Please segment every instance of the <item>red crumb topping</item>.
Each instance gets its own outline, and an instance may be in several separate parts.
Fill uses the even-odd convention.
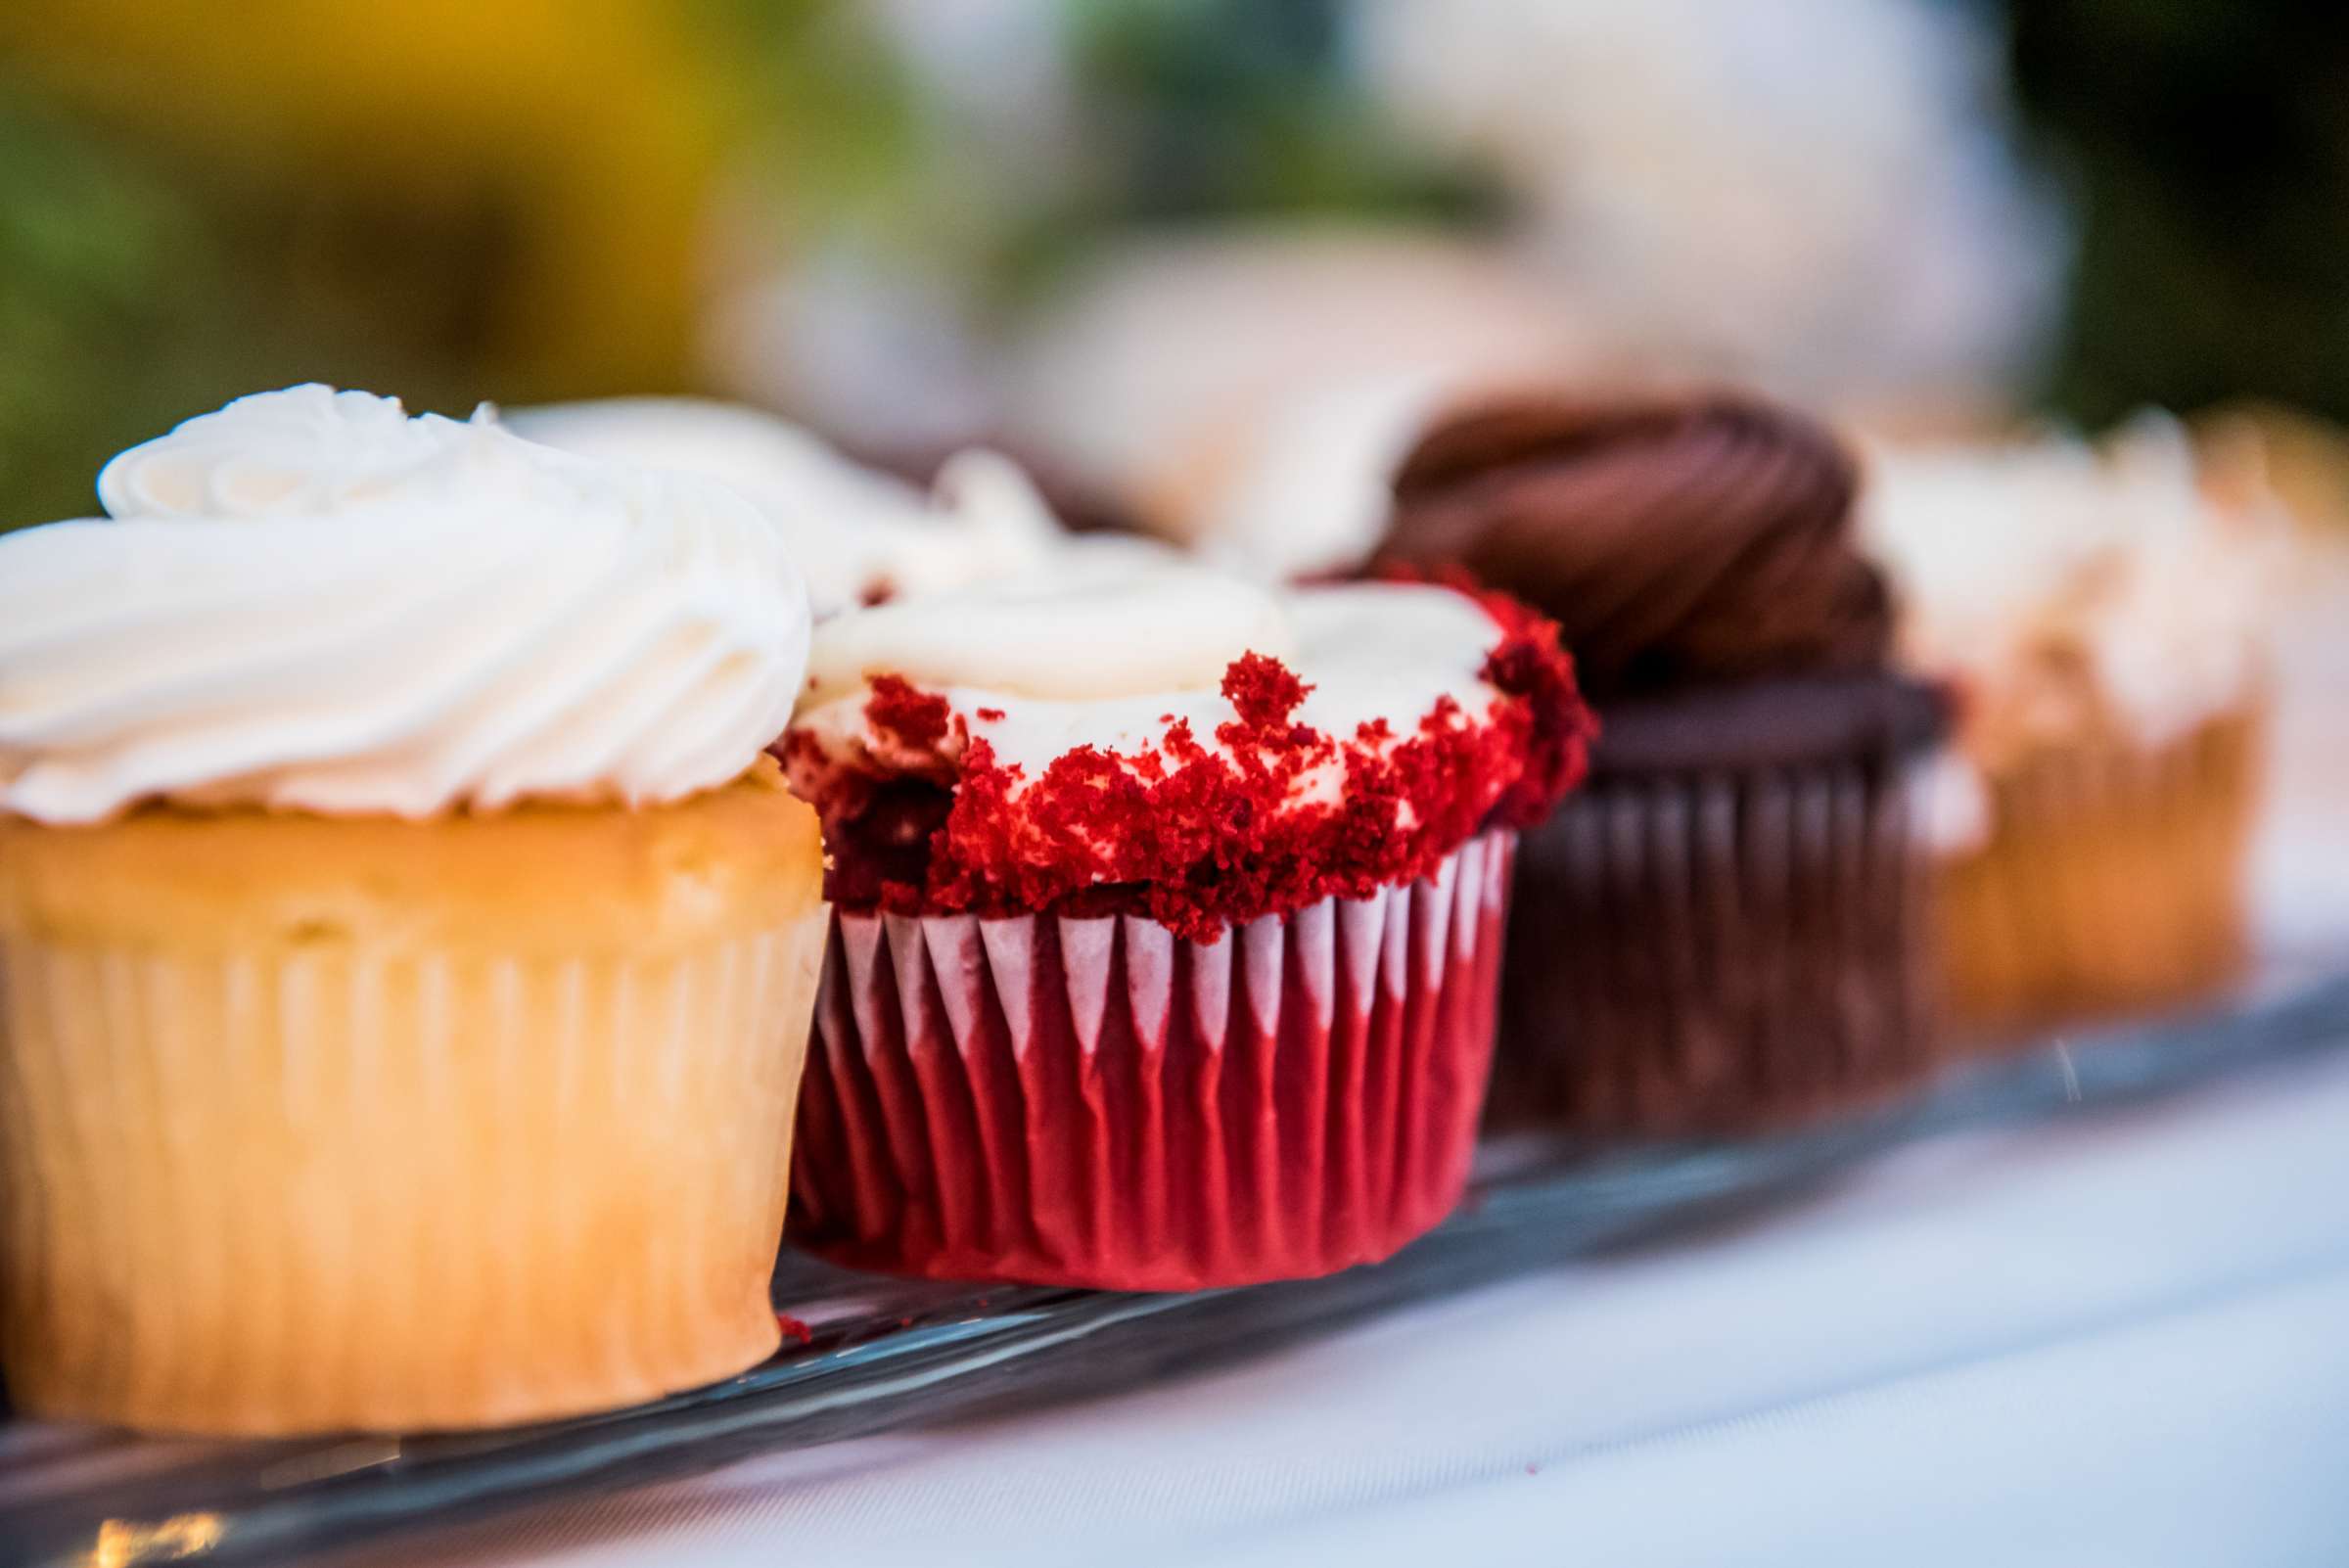
[[[984,707],[974,710],[975,716],[985,722],[1000,722],[1006,717],[1004,710],[990,707]]]
[[[898,675],[885,674],[873,678],[866,713],[871,727],[910,750],[934,749],[950,731],[951,710],[944,696],[920,691]]]
[[[785,1338],[801,1346],[811,1345],[813,1336],[810,1326],[804,1320],[790,1314],[777,1313],[776,1317],[780,1330]]]
[[[1474,599],[1501,627],[1502,637],[1489,655],[1480,676],[1499,692],[1522,699],[1530,712],[1522,774],[1495,806],[1494,818],[1498,825],[1523,828],[1543,820],[1587,773],[1589,746],[1598,737],[1598,720],[1581,699],[1570,655],[1563,650],[1557,624],[1518,599],[1485,587],[1456,563],[1427,567],[1392,562],[1376,571],[1380,579],[1442,585]]]
[[[1491,652],[1481,672],[1483,679],[1502,694],[1523,700],[1528,716],[1523,770],[1493,807],[1493,818],[1502,826],[1527,828],[1546,818],[1565,795],[1581,782],[1587,770],[1589,746],[1598,737],[1597,719],[1581,700],[1570,658],[1560,646],[1558,625],[1518,602],[1498,593],[1478,593],[1480,602],[1503,627],[1503,638]]]
[[[970,737],[930,774],[863,769],[825,756],[808,735],[792,733],[779,749],[797,789],[820,807],[830,857],[826,894],[840,906],[908,913],[1145,913],[1184,937],[1210,941],[1232,925],[1334,897],[1359,897],[1433,873],[1444,857],[1487,826],[1521,827],[1542,819],[1582,776],[1595,725],[1580,699],[1554,624],[1510,599],[1448,579],[1490,612],[1498,631],[1482,675],[1501,696],[1481,722],[1445,697],[1406,734],[1378,719],[1344,737],[1324,734],[1295,716],[1311,688],[1276,659],[1251,653],[1230,664],[1221,687],[1235,715],[1216,729],[1217,750],[1200,742],[1186,721],[1171,721],[1156,744],[1116,755],[1085,745],[1054,759],[1036,778],[998,761],[986,738]],[[889,675],[874,679],[865,716],[882,739],[930,748],[960,732],[944,699]],[[1335,799],[1305,799],[1299,784],[1307,772],[1331,765],[1342,772]]]
[[[1232,703],[1242,724],[1261,730],[1285,724],[1286,718],[1312,689],[1276,659],[1249,652],[1229,666],[1220,686],[1223,696]]]

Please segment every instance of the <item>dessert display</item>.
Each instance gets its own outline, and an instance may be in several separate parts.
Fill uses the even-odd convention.
[[[1190,566],[1095,563],[841,616],[817,627],[807,691],[779,749],[793,786],[823,813],[836,920],[800,1128],[792,1237],[836,1262],[909,1274],[1171,1290],[1313,1275],[1388,1256],[1451,1210],[1466,1179],[1493,1044],[1502,919],[1515,830],[1544,816],[1582,772],[1589,725],[1552,625],[1507,600],[1422,582],[1272,591]]]
[[[1461,409],[1428,430],[1397,475],[1384,559],[1455,565],[1555,619],[1600,723],[1587,785],[1521,841],[1493,1099],[1497,1124],[1561,1127],[1600,1138],[1711,1133],[1780,1125],[1879,1098],[1917,1083],[1939,1060],[1929,983],[1927,858],[1911,807],[1917,770],[1947,727],[1941,693],[1889,668],[1894,613],[1880,574],[1862,556],[1854,531],[1855,464],[1828,434],[1791,411],[1738,394],[1694,393],[1617,401],[1521,394]]]
[[[1869,541],[1902,590],[1904,658],[1960,691],[1960,761],[1946,780],[1937,831],[1944,981],[1955,1024],[1990,1040],[2032,1025],[2192,1001],[2240,975],[2245,959],[2242,869],[2256,800],[2267,703],[2260,621],[2284,540],[2283,513],[2256,486],[2203,469],[2181,429],[2147,417],[2099,447],[2054,438],[2004,447],[1881,449],[1871,462],[1865,510]]]
[[[546,450],[484,419],[408,418],[395,401],[310,386],[242,399],[115,458],[99,482],[107,517],[39,527],[0,538],[0,1360],[15,1407],[35,1415],[217,1435],[441,1428],[520,1421],[624,1405],[739,1372],[779,1343],[766,1289],[784,1218],[792,1119],[824,932],[817,825],[761,751],[783,725],[803,676],[809,623],[802,579],[768,523],[721,485]]]

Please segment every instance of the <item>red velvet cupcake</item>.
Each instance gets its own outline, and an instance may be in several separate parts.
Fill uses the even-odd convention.
[[[792,1236],[839,1263],[942,1277],[1176,1290],[1315,1275],[1386,1257],[1444,1218],[1464,1186],[1492,1053],[1503,910],[1516,827],[1543,818],[1582,773],[1589,725],[1553,626],[1509,602],[1422,584],[1372,584],[1274,594],[1188,568],[1154,565],[1020,590],[988,589],[853,613],[819,628],[809,694],[780,748],[794,785],[824,816],[836,923],[801,1114]]]

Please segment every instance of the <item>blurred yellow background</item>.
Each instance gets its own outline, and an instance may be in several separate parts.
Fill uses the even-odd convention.
[[[722,178],[780,125],[794,125],[811,157],[860,122],[793,33],[821,22],[821,8],[540,0],[255,0],[227,7],[191,0],[78,0],[70,6],[8,8],[0,30],[0,521],[23,523],[87,504],[89,474],[108,451],[236,393],[309,376],[397,390],[413,403],[463,413],[480,397],[514,401],[695,386],[700,312],[726,261],[715,231]]]

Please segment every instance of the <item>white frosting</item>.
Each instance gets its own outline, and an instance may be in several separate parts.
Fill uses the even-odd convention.
[[[1195,567],[1075,563],[1013,582],[989,584],[927,599],[893,602],[837,619],[824,625],[811,653],[807,701],[819,703],[887,672],[925,686],[958,684],[1017,697],[1089,699],[1216,686],[1231,661],[1253,650],[1285,659],[1295,651],[1293,633],[1278,602],[1266,590]]]
[[[1029,572],[1070,542],[1024,474],[1006,459],[986,451],[961,452],[942,468],[932,494],[852,462],[802,428],[751,408],[688,398],[634,398],[520,409],[505,417],[515,429],[534,439],[579,454],[708,476],[729,484],[760,508],[782,533],[808,581],[811,604],[819,620],[880,597],[911,597]]]
[[[1274,581],[1351,571],[1369,559],[1384,534],[1393,511],[1393,479],[1448,389],[1449,378],[1430,373],[1382,376],[1327,390],[1283,409],[1259,431],[1230,484],[1209,501],[1199,541],[1202,553],[1246,575]]]
[[[1236,716],[1220,684],[1231,661],[1250,651],[1279,658],[1311,688],[1294,717],[1327,735],[1352,740],[1364,722],[1383,720],[1403,739],[1448,696],[1471,722],[1487,716],[1497,696],[1480,673],[1501,632],[1476,602],[1449,589],[1412,584],[1373,583],[1269,592],[1192,569],[1158,569],[1114,582],[1095,577],[1015,594],[970,593],[913,608],[948,612],[954,630],[943,633],[894,606],[848,616],[818,627],[813,665],[820,672],[895,672],[944,698],[972,737],[988,740],[998,762],[1020,764],[1032,782],[1056,759],[1082,746],[1128,756],[1162,741],[1172,721],[1187,720],[1198,743],[1216,750],[1216,730]],[[866,724],[864,683],[818,675],[819,687],[793,721],[828,755],[893,765],[891,741]],[[1306,779],[1308,795],[1331,795],[1343,784],[1339,763]],[[1016,657],[999,653],[998,637],[1026,644]]]
[[[57,823],[92,821],[146,800],[422,817],[460,807],[493,809],[524,798],[654,803],[722,784],[741,773],[783,726],[804,670],[809,626],[804,586],[780,540],[755,509],[716,483],[572,457],[523,440],[486,419],[405,418],[396,401],[308,386],[244,398],[117,457],[100,478],[108,518],[60,523],[0,538],[0,807]]]
[[[1923,670],[1957,679],[1967,692],[1969,744],[1987,763],[2039,738],[2060,738],[2085,723],[2111,724],[2142,746],[2158,747],[2250,699],[2261,674],[2261,613],[2285,538],[2280,512],[2220,505],[2204,493],[2186,434],[2169,420],[2149,415],[2099,448],[2055,438],[2016,448],[1873,452],[1862,511],[1865,532],[1905,601],[1905,652]],[[2081,711],[2084,676],[2091,710]]]
[[[1911,766],[1909,780],[1913,828],[1917,839],[1933,856],[1956,858],[1981,849],[1992,834],[1992,804],[1982,771],[1956,749],[1940,747]]]
[[[186,420],[171,433],[119,453],[98,475],[98,494],[107,514],[117,519],[257,520],[316,516],[397,494],[414,477],[466,439],[467,425],[430,413],[410,419],[397,400],[311,385],[236,399],[218,412]]]

